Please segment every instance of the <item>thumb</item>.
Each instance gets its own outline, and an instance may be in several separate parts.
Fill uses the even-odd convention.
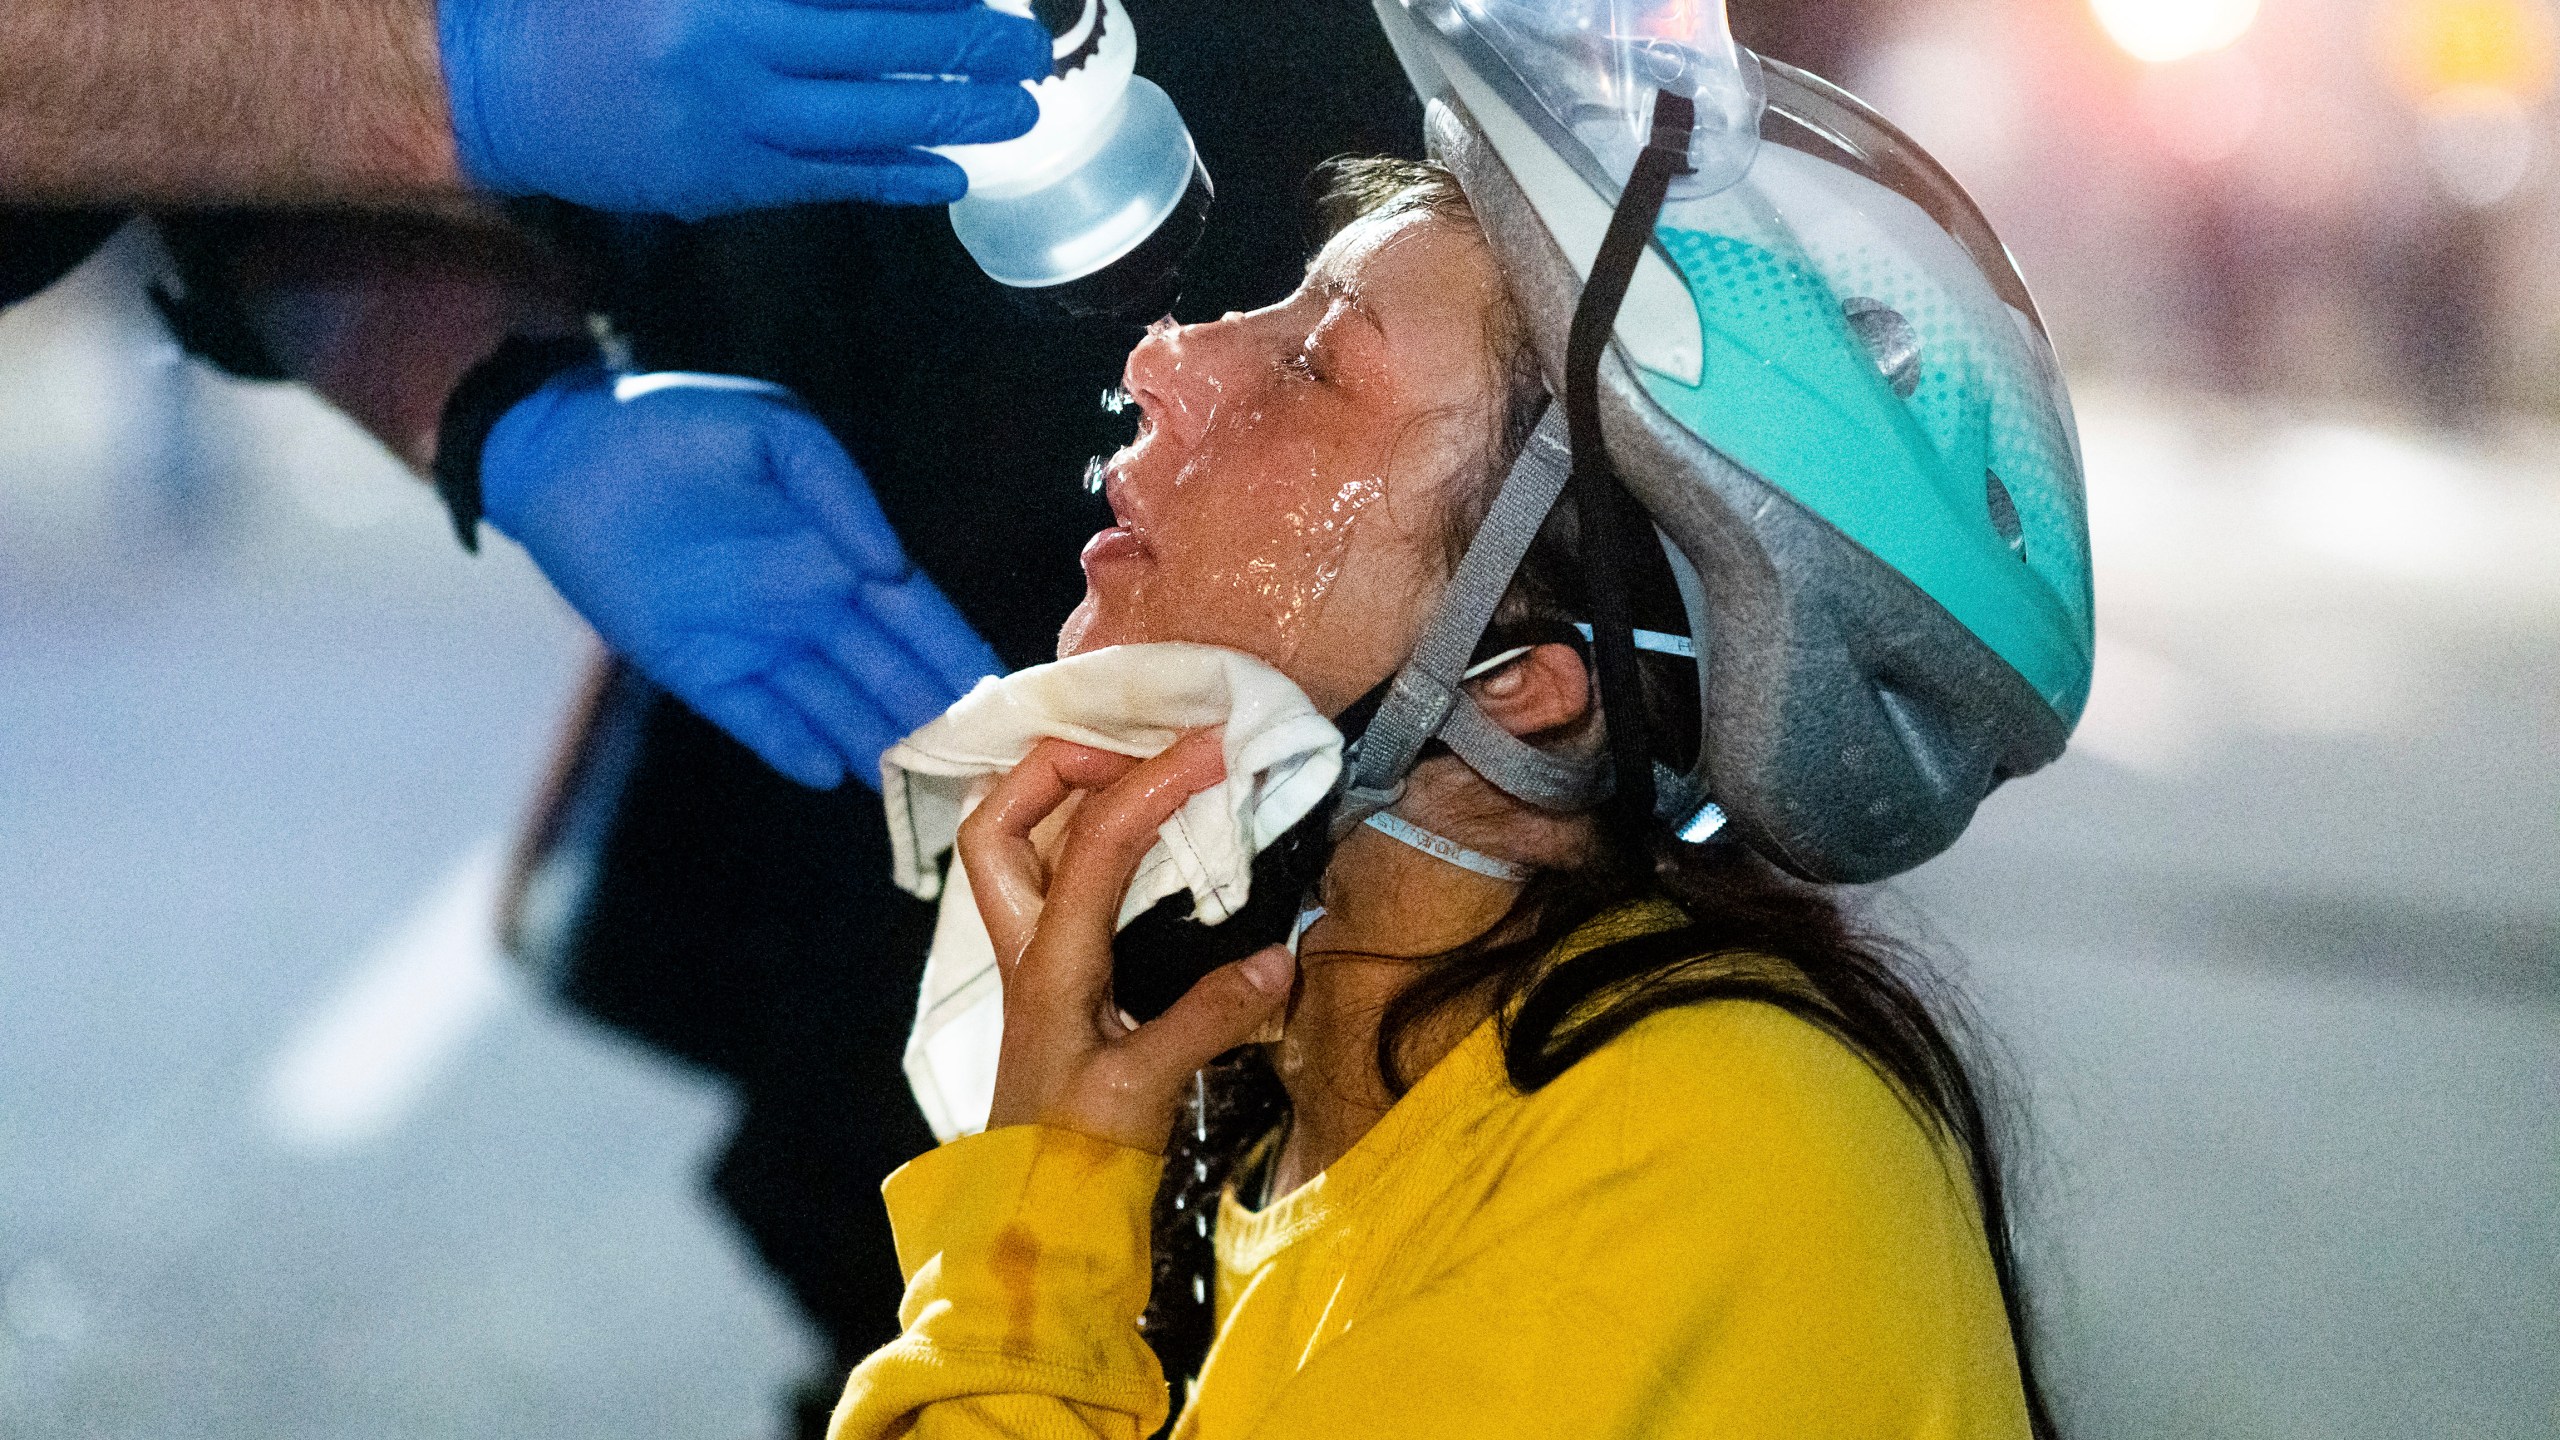
[[[1273,945],[1212,971],[1192,986],[1169,1010],[1129,1035],[1123,1043],[1146,1072],[1185,1077],[1226,1052],[1249,1042],[1286,1010],[1295,978],[1296,962],[1285,946]]]

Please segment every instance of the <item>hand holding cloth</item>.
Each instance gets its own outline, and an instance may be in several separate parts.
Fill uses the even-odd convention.
[[[937,1136],[947,1140],[983,1127],[993,1091],[995,1059],[1001,1036],[1001,991],[992,944],[958,860],[941,876],[935,861],[951,847],[978,781],[1013,769],[1042,739],[1061,739],[1131,758],[1153,758],[1188,732],[1222,725],[1227,779],[1192,797],[1159,831],[1159,843],[1141,862],[1118,918],[1123,926],[1167,897],[1188,889],[1203,923],[1223,922],[1249,899],[1253,857],[1311,811],[1331,789],[1341,770],[1342,735],[1286,676],[1252,656],[1210,646],[1166,643],[1112,647],[983,681],[944,715],[889,750],[882,758],[882,778],[897,884],[942,904],[905,1063],[911,1084]]]

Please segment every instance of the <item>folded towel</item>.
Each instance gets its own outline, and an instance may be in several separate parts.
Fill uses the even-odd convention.
[[[949,710],[883,755],[883,787],[897,884],[920,897],[942,900],[904,1069],[935,1134],[945,1140],[982,1129],[990,1106],[1001,1031],[1001,994],[993,949],[956,856],[946,883],[935,863],[952,845],[973,785],[986,775],[1010,771],[1040,739],[1056,737],[1139,759],[1161,752],[1187,731],[1221,724],[1228,779],[1192,798],[1160,828],[1160,841],[1142,861],[1119,917],[1123,926],[1170,895],[1188,889],[1200,922],[1219,924],[1246,904],[1254,855],[1293,827],[1331,790],[1340,771],[1343,737],[1287,677],[1253,656],[1209,646],[1168,643],[1106,648],[982,682]]]

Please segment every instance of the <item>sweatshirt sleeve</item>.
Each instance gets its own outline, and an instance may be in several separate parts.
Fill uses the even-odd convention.
[[[1149,1216],[1162,1158],[1048,1126],[1016,1126],[956,1140],[899,1169],[884,1186],[907,1290],[900,1310],[903,1334],[856,1367],[831,1422],[829,1440],[1003,1438],[1017,1440],[1139,1440],[1163,1423],[1168,1400],[1160,1368],[1138,1327],[1150,1289]]]
[[[1380,1286],[1378,1306],[1314,1348],[1259,1414],[1189,1431],[1194,1440],[1306,1440],[1330,1436],[1471,1437],[1704,1435],[1724,1440],[1847,1440],[1851,1437],[2011,1440],[2028,1432],[2006,1320],[1966,1181],[1895,1093],[1831,1036],[1767,1006],[1692,1006],[1650,1019],[1534,1096],[1511,1140],[1481,1160],[1500,1169],[1481,1206],[1456,1218],[1428,1259]],[[1219,1381],[1213,1356],[1203,1393]]]

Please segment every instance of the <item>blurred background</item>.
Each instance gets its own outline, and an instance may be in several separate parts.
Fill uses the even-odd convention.
[[[1915,134],[1975,192],[2035,283],[2081,402],[2101,610],[2097,691],[2073,751],[2048,775],[1995,796],[1955,852],[1878,896],[1968,987],[2021,1105],[2026,1219],[2055,1393],[2076,1436],[2560,1436],[2560,158],[2553,0],[1811,0],[1735,7],[1745,38],[1839,77]],[[551,1006],[496,953],[489,923],[503,862],[585,675],[591,640],[509,547],[466,558],[427,491],[349,424],[294,387],[228,380],[180,354],[141,291],[154,240],[133,229],[48,293],[0,317],[0,1436],[778,1435],[817,1344],[702,1193],[700,1169],[735,1119],[731,1095]]]

